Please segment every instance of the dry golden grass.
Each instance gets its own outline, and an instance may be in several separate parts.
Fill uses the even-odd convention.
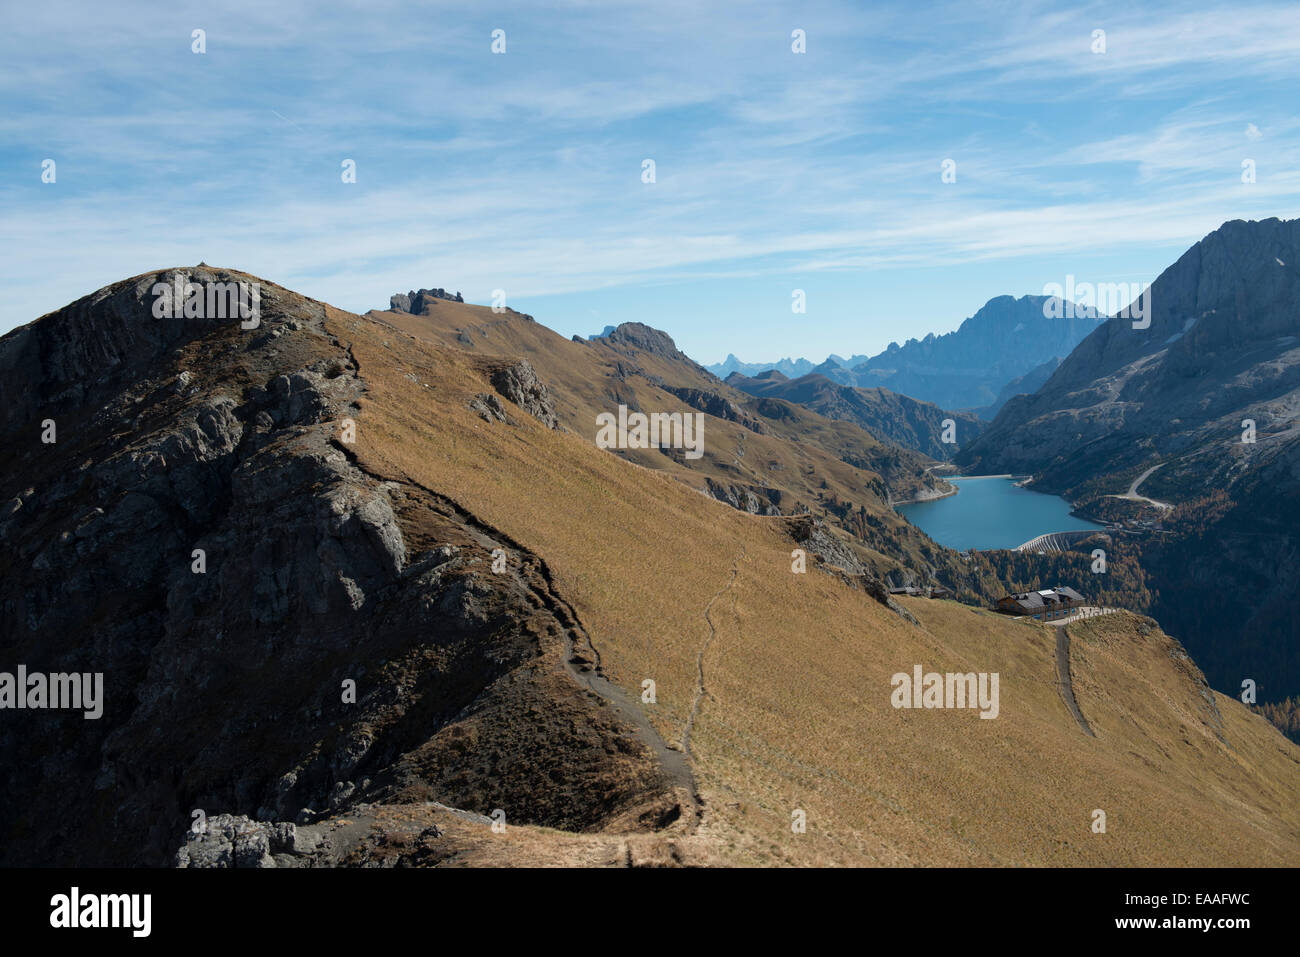
[[[467,409],[468,397],[490,389],[467,355],[365,319],[331,311],[333,332],[351,345],[368,388],[358,420],[357,455],[375,473],[412,480],[448,496],[548,561],[557,587],[581,615],[612,679],[636,694],[644,678],[655,679],[659,703],[646,707],[666,740],[679,741],[697,689],[697,663],[711,633],[704,609],[717,630],[703,659],[705,693],[691,738],[692,759],[707,813],[698,834],[725,863],[934,865],[1203,865],[1300,864],[1300,750],[1236,702],[1217,696],[1227,747],[1206,726],[1193,670],[1169,657],[1172,642],[1128,614],[1072,626],[1075,694],[1097,737],[1083,735],[1057,693],[1052,631],[944,601],[905,600],[921,627],[912,626],[868,597],[817,571],[796,576],[777,521],[740,513],[678,482],[674,472],[642,469],[594,447],[589,434],[554,433],[512,406],[515,425],[487,424]],[[916,664],[928,671],[999,672],[1001,716],[981,721],[976,711],[893,710],[889,677]],[[1108,812],[1108,834],[1089,830],[1095,807]],[[791,833],[793,810],[807,812],[807,834]],[[562,394],[571,414],[591,397]]]
[[[647,381],[658,378],[679,387],[713,392],[743,408],[753,397],[727,386],[692,364],[639,351],[632,357],[602,343],[576,343],[514,313],[494,314],[489,307],[439,301],[423,316],[386,312],[369,315],[425,340],[451,348],[500,357],[527,357],[553,392],[562,423],[579,434],[594,439],[596,413],[616,411],[615,392],[624,400],[633,395],[646,410],[690,411],[685,401]],[[760,435],[731,420],[708,416],[703,460],[678,462],[656,450],[625,450],[619,454],[633,462],[669,472],[688,484],[703,488],[706,475],[721,482],[779,488],[794,493],[795,499],[782,502],[782,511],[788,515],[797,503],[816,507],[819,492],[871,508],[901,524],[895,515],[881,507],[886,504],[878,472],[846,463],[841,454],[867,461],[885,448],[871,434],[850,423],[827,419],[789,402],[768,400],[784,409],[786,418],[761,420],[766,433]],[[897,455],[919,470],[928,460],[918,454],[896,450]],[[618,367],[641,372],[646,376],[617,376]]]

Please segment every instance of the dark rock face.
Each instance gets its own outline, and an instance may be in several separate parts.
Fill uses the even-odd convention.
[[[917,624],[915,617],[889,594],[888,587],[867,568],[844,542],[834,534],[825,522],[813,516],[801,516],[791,521],[789,526],[792,538],[815,559],[814,565],[823,571],[837,575],[848,584],[861,588],[875,600],[912,624]]]
[[[106,287],[61,309],[58,322],[39,322],[20,327],[0,339],[0,433],[30,422],[38,409],[48,415],[102,401],[116,384],[162,360],[175,345],[224,325],[238,324],[237,320],[206,318],[152,318],[153,288],[159,281],[170,286],[174,282],[214,283],[237,280],[236,274],[203,266],[144,275]],[[263,283],[263,302],[272,307],[283,291]]]
[[[736,509],[754,514],[778,516],[782,514],[779,504],[783,495],[779,490],[767,488],[759,488],[741,485],[720,483],[709,477],[706,481],[709,494],[714,498],[727,504]]]
[[[7,404],[0,420],[0,453],[7,463],[0,490],[0,671],[103,673],[103,716],[87,721],[81,711],[8,710],[0,727],[0,865],[158,865],[171,863],[197,808],[209,815],[209,839],[186,851],[189,866],[265,866],[289,837],[262,822],[345,812],[362,799],[399,803],[437,798],[470,809],[512,808],[512,820],[581,829],[658,797],[664,773],[650,754],[606,744],[626,731],[574,682],[537,664],[560,653],[573,624],[559,619],[541,563],[427,490],[367,473],[354,459],[351,442],[367,428],[358,404],[366,384],[348,349],[335,338],[323,305],[263,283],[260,327],[245,331],[237,321],[161,320],[150,315],[149,289],[176,271],[121,282],[0,339]],[[543,408],[541,386],[518,369],[507,381],[532,408]],[[466,735],[494,740],[490,755],[465,750]],[[506,573],[491,572],[496,548],[512,556]],[[45,418],[57,424],[56,442],[40,441]]]
[[[1112,317],[1078,345],[1037,392],[1010,399],[987,432],[958,456],[958,463],[983,470],[1036,474],[1038,487],[1075,493],[1100,473],[1116,476],[1162,460],[1167,462],[1141,491],[1153,497],[1228,487],[1276,442],[1286,442],[1300,406],[1300,257],[1300,220],[1227,223],[1189,250],[1152,283],[1150,326],[1136,329],[1131,318]],[[1255,420],[1260,439],[1252,445],[1240,441],[1245,417]]]
[[[296,850],[297,838],[295,825],[291,823],[278,824],[257,822],[245,816],[222,814],[197,825],[201,830],[191,829],[186,842],[176,854],[175,865],[182,868],[265,868],[278,866],[273,855],[291,853]]]
[[[866,569],[846,544],[834,534],[823,520],[812,516],[805,516],[793,520],[790,524],[792,537],[804,549],[818,558],[819,562],[840,570],[850,575],[863,575]]]
[[[548,428],[554,429],[558,427],[558,417],[550,392],[527,360],[523,359],[498,369],[491,374],[492,386],[503,396],[543,423]]]
[[[464,302],[462,295],[458,292],[454,295],[442,288],[413,290],[405,294],[394,294],[390,299],[390,310],[420,315],[436,300],[442,300],[456,302]]]
[[[177,868],[286,868],[435,866],[455,855],[455,845],[444,846],[445,831],[436,824],[419,825],[410,835],[390,837],[381,824],[382,817],[401,816],[402,808],[360,804],[348,810],[347,821],[327,819],[315,824],[257,821],[242,815],[221,815],[198,823],[187,833],[173,860]],[[486,829],[491,827],[491,818],[433,804],[440,812],[469,820]]]
[[[693,388],[673,387],[665,384],[660,386],[666,391],[681,399],[693,408],[718,418],[739,423],[747,429],[757,434],[766,433],[761,420],[747,414],[733,402],[716,393]]]

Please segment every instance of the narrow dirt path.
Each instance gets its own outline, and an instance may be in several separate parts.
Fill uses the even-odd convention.
[[[685,789],[699,808],[698,794],[687,754],[669,746],[650,721],[638,700],[604,675],[598,662],[594,667],[577,652],[575,629],[565,628],[566,647],[564,663],[567,671],[579,685],[607,701],[623,720],[632,727],[638,739],[655,754],[674,786]],[[580,629],[586,645],[594,651],[594,647],[584,629]],[[693,814],[688,816],[689,821],[696,819]]]
[[[486,525],[445,497],[426,489],[446,507],[453,510],[457,519],[483,535],[485,547],[504,547],[518,554],[521,560],[519,569],[510,571],[561,624],[564,641],[563,663],[566,670],[579,686],[604,699],[633,730],[637,738],[654,753],[674,786],[685,789],[699,808],[699,798],[687,754],[671,748],[651,722],[637,699],[605,676],[599,651],[572,606],[557,593],[550,570],[544,561],[501,532]]]
[[[1082,714],[1074,695],[1072,687],[1069,656],[1070,640],[1067,627],[1063,626],[1056,629],[1056,664],[1058,676],[1058,687],[1067,708],[1086,734],[1095,738],[1095,734]]]
[[[693,725],[706,692],[704,670],[704,657],[716,636],[716,629],[711,618],[712,607],[721,596],[733,586],[738,573],[738,564],[741,558],[745,557],[745,550],[743,546],[740,553],[733,562],[730,575],[727,582],[713,595],[704,611],[704,618],[711,632],[704,642],[697,656],[697,689],[682,733],[680,746],[683,755],[690,756],[690,737]]]

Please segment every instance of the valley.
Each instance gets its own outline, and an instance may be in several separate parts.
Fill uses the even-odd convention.
[[[1193,246],[1157,278],[1148,291],[1150,313],[1144,325],[1122,317],[1110,318],[1084,339],[1037,392],[1012,398],[989,427],[953,459],[964,470],[1032,473],[1032,488],[1065,496],[1085,516],[1125,521],[1140,529],[1133,552],[1150,577],[1153,596],[1148,610],[1185,642],[1218,689],[1239,691],[1244,680],[1262,676],[1261,695],[1276,703],[1300,694],[1300,617],[1295,612],[1297,531],[1300,527],[1300,430],[1300,351],[1296,347],[1300,296],[1300,220],[1229,221]]]

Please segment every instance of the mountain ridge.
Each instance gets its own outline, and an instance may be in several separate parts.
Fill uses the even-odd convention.
[[[135,276],[0,339],[0,364],[24,368],[28,401],[0,427],[0,450],[19,467],[4,474],[0,591],[8,609],[0,630],[6,658],[51,671],[101,666],[108,679],[104,725],[56,710],[13,712],[0,735],[0,859],[7,864],[161,864],[275,866],[491,864],[995,864],[1286,863],[1298,853],[1300,751],[1238,702],[1206,690],[1195,665],[1147,619],[1124,613],[1070,627],[1074,696],[1097,737],[1084,736],[1058,693],[1052,631],[945,600],[877,598],[848,534],[813,515],[760,515],[701,494],[700,476],[661,452],[624,456],[596,446],[584,417],[589,398],[667,401],[653,379],[683,390],[713,381],[636,329],[636,343],[575,344],[519,316],[440,300],[425,314],[353,315],[237,271],[193,267]],[[1000,717],[890,707],[891,676],[919,664],[942,671],[1001,673]],[[173,279],[259,282],[263,312],[255,330],[231,320],[154,320],[150,286]],[[824,446],[849,435],[870,454],[870,435],[773,399],[770,434],[706,412],[729,457],[742,437],[749,457],[796,447],[777,434],[798,416]],[[649,726],[670,752],[687,740],[694,793],[683,793],[635,729]],[[837,481],[871,482],[810,446],[804,454]],[[1089,808],[1106,807],[1123,841],[1091,834]],[[597,380],[547,374],[590,361],[608,371]],[[580,680],[595,674],[622,691],[617,705]],[[862,498],[872,521],[886,521],[889,506]],[[43,418],[57,422],[57,441],[41,442]],[[807,833],[791,831],[793,811],[807,813]],[[810,568],[792,569],[792,551],[803,546]],[[480,349],[454,347],[462,333]],[[197,808],[210,828],[193,831]]]
[[[878,354],[845,360],[833,355],[818,365],[804,359],[766,364],[729,361],[706,368],[723,378],[737,370],[748,376],[776,367],[790,378],[817,372],[843,385],[867,388],[878,387],[944,408],[992,416],[1010,396],[1004,394],[1013,383],[1036,372],[1042,365],[1069,353],[1102,319],[1081,307],[1065,311],[1063,318],[1048,315],[1054,297],[1035,295],[1016,297],[1005,295],[992,298],[951,332],[892,343]]]
[[[827,417],[854,422],[873,434],[928,455],[939,461],[951,460],[962,443],[972,441],[983,428],[983,423],[973,414],[962,412],[951,413],[933,405],[878,387],[868,389],[842,385],[814,371],[796,379],[788,379],[777,370],[769,370],[750,379],[734,372],[724,381],[750,395],[782,398],[805,406]]]

